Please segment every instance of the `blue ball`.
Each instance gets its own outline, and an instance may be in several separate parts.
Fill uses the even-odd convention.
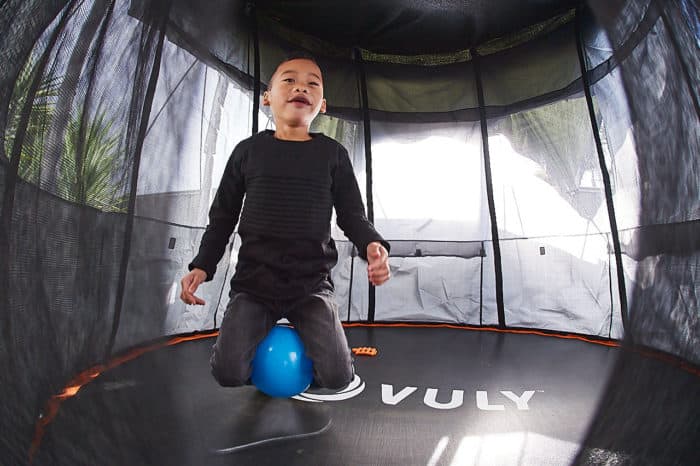
[[[295,329],[287,326],[278,325],[273,328],[257,347],[255,356],[252,365],[252,382],[262,392],[273,397],[290,397],[305,391],[309,386],[313,377],[313,368],[312,361],[306,356],[303,343]]]

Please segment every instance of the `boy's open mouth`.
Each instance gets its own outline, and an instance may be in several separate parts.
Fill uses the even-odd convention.
[[[289,100],[289,102],[294,103],[299,102],[297,103],[302,103],[308,105],[312,104],[311,103],[306,97],[302,95],[298,95]]]

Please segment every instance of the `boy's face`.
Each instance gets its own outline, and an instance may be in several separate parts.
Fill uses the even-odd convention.
[[[269,89],[263,95],[263,105],[270,106],[275,122],[277,126],[285,125],[293,127],[308,127],[319,112],[325,113],[327,103],[323,97],[323,83],[320,69],[314,62],[306,59],[293,59],[280,64],[272,77]]]

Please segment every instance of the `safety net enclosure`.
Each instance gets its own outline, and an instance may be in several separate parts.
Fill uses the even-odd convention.
[[[213,280],[200,289],[207,306],[187,306],[179,300],[179,283],[199,245],[214,194],[231,151],[239,141],[274,125],[268,109],[260,105],[260,96],[278,63],[292,51],[312,53],[323,71],[327,113],[316,118],[312,129],[340,141],[348,149],[369,217],[391,245],[392,280],[377,289],[369,285],[363,261],[335,223],[331,232],[340,256],[332,274],[340,313],[345,323],[433,324],[575,336],[623,346],[611,360],[554,347],[575,367],[579,356],[599,391],[588,393],[588,416],[569,460],[582,464],[697,464],[700,426],[700,309],[698,305],[700,244],[700,7],[697,0],[334,1],[230,0],[6,0],[0,3],[0,362],[1,373],[0,458],[1,464],[113,464],[113,457],[61,435],[59,405],[133,349],[176,335],[215,331],[222,319],[240,241],[235,233]],[[433,376],[436,385],[456,363],[490,365],[488,352],[451,337],[435,358],[449,362]],[[93,424],[118,440],[131,407],[148,413],[149,403],[135,398]],[[166,402],[188,403],[168,387],[189,383],[173,374],[162,377]],[[548,350],[522,345],[504,353],[518,359],[518,347],[547,359]],[[158,361],[139,370],[160,374],[168,359]],[[353,328],[348,335],[360,346],[369,335]],[[394,329],[378,332],[389,341],[400,341]],[[412,372],[435,363],[416,357]],[[142,462],[159,463],[164,459],[145,455]],[[120,392],[118,379],[104,393]],[[565,362],[551,366],[565,372]]]

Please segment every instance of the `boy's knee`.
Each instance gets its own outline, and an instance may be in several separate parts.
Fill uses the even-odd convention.
[[[352,380],[352,376],[348,378],[348,377],[330,379],[328,383],[324,384],[326,388],[333,390],[339,390],[344,388],[348,386]]]
[[[223,387],[235,387],[245,385],[250,383],[250,369],[242,370],[244,368],[237,368],[230,364],[222,364],[213,354],[210,361],[211,365],[211,372],[216,381]]]
[[[353,380],[354,372],[352,366],[344,367],[337,366],[323,374],[319,374],[321,379],[316,381],[316,384],[329,389],[338,390],[346,387]]]
[[[234,387],[246,385],[250,385],[250,377],[246,375],[232,371],[223,369],[219,367],[213,366],[211,372],[216,381],[223,387]]]

